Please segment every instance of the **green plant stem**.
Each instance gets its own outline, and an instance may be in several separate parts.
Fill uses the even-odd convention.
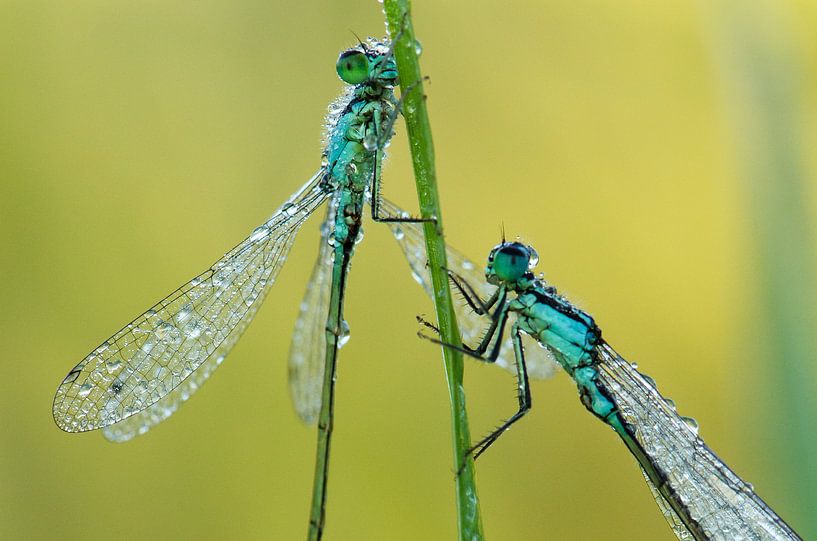
[[[774,473],[789,500],[787,519],[805,539],[817,538],[817,519],[813,510],[817,497],[817,431],[813,428],[817,405],[814,384],[817,374],[813,360],[817,344],[814,331],[817,321],[815,277],[817,269],[813,235],[813,219],[807,201],[811,183],[804,159],[802,120],[806,115],[803,96],[798,92],[798,83],[803,80],[802,61],[792,40],[786,10],[774,0],[747,3],[733,0],[715,2],[721,56],[742,167],[742,186],[747,193],[759,282],[758,299],[763,319],[762,337],[765,348],[751,350],[751,356],[757,364],[756,394],[768,400],[768,407],[759,407],[752,426],[774,426],[780,459]]]
[[[442,221],[436,180],[433,144],[415,38],[410,14],[411,10],[410,0],[384,0],[384,7],[390,36],[396,38],[395,55],[403,100],[403,113],[406,123],[414,170],[421,217],[436,218],[436,223],[430,222],[424,224],[427,253],[434,291],[434,298],[441,339],[446,343],[457,344],[461,343],[448,281],[445,243],[442,233]],[[473,460],[467,452],[471,444],[463,385],[463,359],[460,353],[449,348],[442,349],[450,398],[455,471],[460,472],[456,477],[456,487],[459,535],[461,540],[480,540],[484,538],[475,479]]]

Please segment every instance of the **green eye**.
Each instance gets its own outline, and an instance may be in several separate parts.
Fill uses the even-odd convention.
[[[492,264],[495,275],[502,281],[509,282],[515,282],[524,276],[530,269],[534,255],[529,248],[519,243],[508,243],[495,250]]]
[[[342,53],[337,62],[336,69],[340,79],[349,84],[355,85],[360,84],[367,80],[369,75],[369,61],[367,57],[363,52],[354,49]]]

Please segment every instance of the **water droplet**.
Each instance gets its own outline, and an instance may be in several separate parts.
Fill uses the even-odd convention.
[[[192,313],[192,305],[188,303],[183,306],[173,317],[174,321],[178,324],[180,324],[189,319]]]
[[[422,52],[423,51],[422,46],[419,40],[415,39],[414,42],[414,49],[415,53],[418,57],[421,56]]]
[[[337,344],[338,349],[340,349],[348,343],[350,338],[350,328],[348,322],[344,319],[341,324],[340,334],[338,335]]]
[[[530,253],[529,265],[528,266],[529,270],[532,269],[538,264],[539,260],[539,256],[535,249],[533,249],[533,248],[529,246],[527,247]]]
[[[409,114],[413,114],[416,110],[416,108],[414,104],[412,103],[407,103],[406,106],[406,110]]]
[[[293,216],[297,211],[298,210],[296,205],[290,202],[288,202],[281,207],[281,211],[287,215],[289,216]]]
[[[644,379],[646,383],[652,387],[657,389],[657,384],[655,380],[651,377],[647,375],[643,374],[641,374],[642,378]]]
[[[475,269],[474,268],[474,264],[469,260],[463,260],[461,265],[462,269],[467,271]]]
[[[377,150],[377,137],[373,132],[369,132],[364,136],[363,141],[363,145],[365,149],[370,152]]]
[[[633,362],[629,365],[635,370],[639,369],[638,368],[638,364],[637,362]]]
[[[326,168],[329,164],[329,159],[327,155],[325,154],[321,156],[321,166],[322,168]]]
[[[225,355],[219,355],[215,360],[216,365],[221,365],[225,359]]]
[[[225,288],[229,286],[229,278],[232,271],[232,268],[228,266],[220,269],[213,275],[212,279],[212,283],[214,287],[221,289]]]
[[[362,241],[364,237],[364,234],[363,229],[360,229],[355,239],[355,245],[360,244]]]
[[[253,242],[260,240],[264,238],[270,234],[270,229],[267,225],[262,225],[253,230],[249,238],[250,241]]]
[[[80,387],[77,394],[81,397],[87,397],[90,393],[94,386],[90,383],[87,383],[87,382],[80,386]]]
[[[665,401],[666,405],[673,411],[676,411],[676,406],[675,402],[671,399],[666,398]]]
[[[681,417],[681,418],[688,428],[690,428],[697,436],[699,429],[699,425],[697,421],[693,418],[691,417]]]
[[[122,379],[116,378],[112,383],[109,389],[109,390],[112,394],[117,395],[122,391],[124,387],[124,383]]]
[[[401,227],[396,226],[392,229],[394,237],[398,240],[398,241],[403,239],[405,237],[405,233]]]
[[[193,339],[198,338],[202,334],[203,326],[199,320],[194,320],[189,323],[185,328],[184,333],[188,338]]]
[[[106,369],[109,374],[113,374],[121,368],[122,364],[121,360],[117,359],[111,359],[106,365]]]
[[[324,222],[323,224],[322,222],[320,229],[320,233],[321,237],[325,239],[329,237],[332,231],[332,227],[330,223],[328,222]]]
[[[350,174],[354,174],[357,173],[358,169],[357,165],[353,162],[350,162],[348,165],[348,170]]]
[[[164,344],[172,346],[176,346],[181,343],[181,334],[178,328],[168,322],[162,322],[157,328],[155,332],[156,337]]]
[[[202,284],[202,279],[199,277],[194,277],[190,282],[191,287],[196,287]]]

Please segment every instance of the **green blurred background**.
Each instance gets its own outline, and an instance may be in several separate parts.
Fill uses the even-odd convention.
[[[306,530],[315,434],[296,420],[287,395],[286,357],[296,312],[317,246],[317,221],[307,224],[266,305],[218,375],[179,413],[145,437],[124,445],[107,444],[99,434],[66,435],[51,422],[50,403],[59,380],[87,352],[142,310],[209,264],[259,223],[318,167],[323,114],[341,86],[334,73],[336,54],[359,35],[383,35],[380,5],[373,1],[234,2],[6,1],[0,2],[0,192],[2,380],[0,396],[0,533],[2,539],[156,539],[189,538],[301,539]],[[814,186],[817,128],[817,5],[812,1],[754,3],[750,12],[741,2],[537,1],[508,2],[415,2],[415,26],[422,43],[448,240],[480,261],[499,237],[499,226],[537,246],[547,278],[598,320],[611,344],[655,379],[683,414],[698,418],[704,439],[805,537],[816,536],[813,429],[815,378]],[[417,339],[414,315],[434,311],[411,278],[387,229],[370,224],[353,269],[346,308],[353,339],[341,354],[328,515],[327,539],[453,539],[456,530],[447,395],[438,350]],[[533,384],[534,411],[476,465],[488,539],[672,539],[632,459],[615,436],[585,412],[568,377]],[[465,377],[473,432],[481,435],[516,408],[512,378],[505,372],[468,363]],[[417,207],[403,129],[392,144],[384,193],[409,209]]]

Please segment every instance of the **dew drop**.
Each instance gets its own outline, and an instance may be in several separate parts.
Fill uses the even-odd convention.
[[[87,382],[80,386],[77,395],[84,398],[88,396],[93,388],[93,384]]]
[[[295,215],[297,211],[297,208],[295,204],[291,203],[286,203],[281,207],[281,211],[286,214],[286,215],[291,216]]]
[[[192,313],[192,305],[188,303],[183,306],[173,317],[174,321],[178,324],[182,323],[189,319]]]
[[[195,320],[190,322],[191,323],[184,328],[184,333],[187,337],[191,339],[195,339],[199,337],[202,333],[202,325],[199,320]]]
[[[666,398],[665,401],[666,405],[673,411],[676,411],[676,406],[675,402],[671,399]]]
[[[117,378],[112,383],[109,389],[109,390],[112,394],[117,395],[122,391],[124,387],[124,383],[121,379]]]
[[[393,227],[392,231],[394,236],[398,241],[403,239],[405,237],[405,233],[401,227]]]
[[[699,425],[697,421],[693,418],[691,417],[681,417],[681,418],[688,428],[690,428],[697,436],[699,429]]]
[[[637,362],[633,362],[631,363],[630,364],[631,368],[633,368],[635,370],[639,369],[638,368],[638,364]]]
[[[341,328],[337,340],[337,346],[339,350],[348,343],[350,339],[350,328],[348,322],[344,319],[341,324]]]
[[[527,247],[530,253],[530,256],[528,268],[532,269],[538,264],[539,260],[539,256],[535,249],[533,249],[533,248],[529,246]]]
[[[462,269],[467,271],[475,269],[474,268],[474,264],[469,260],[463,260],[461,265]]]
[[[113,374],[119,370],[121,368],[122,364],[121,360],[117,359],[112,359],[114,360],[110,360],[106,365],[106,368],[109,374]]]
[[[322,168],[326,168],[329,164],[329,159],[327,155],[325,154],[321,156],[321,166]]]
[[[270,229],[267,225],[262,225],[253,230],[249,238],[250,241],[253,242],[260,240],[264,238],[270,234]]]
[[[414,49],[415,53],[418,57],[421,56],[421,55],[423,51],[422,46],[419,40],[415,39],[414,42]]]
[[[320,229],[320,233],[321,237],[325,239],[329,237],[332,231],[332,227],[330,223],[329,222],[325,222],[321,224]]]
[[[348,165],[348,170],[350,174],[354,174],[357,173],[358,169],[357,165],[353,162],[350,162]]]
[[[366,151],[372,152],[377,149],[377,138],[373,132],[369,132],[363,139],[363,145]]]
[[[178,328],[168,322],[162,322],[157,328],[155,332],[157,338],[166,345],[175,346],[181,343],[181,334]]]

